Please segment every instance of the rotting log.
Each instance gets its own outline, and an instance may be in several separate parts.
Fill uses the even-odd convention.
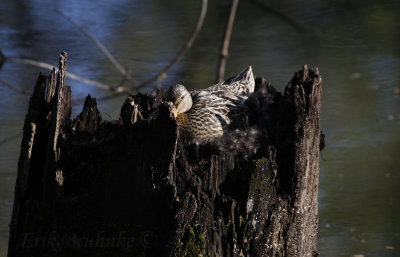
[[[248,118],[250,127],[233,131],[219,139],[200,144],[187,145],[180,141],[178,128],[169,103],[163,102],[164,90],[156,90],[151,95],[138,94],[127,98],[121,109],[120,119],[116,121],[103,121],[94,98],[87,97],[81,114],[71,121],[71,89],[65,85],[66,53],[61,53],[59,74],[54,71],[48,76],[40,74],[31,98],[24,126],[15,192],[14,206],[10,228],[9,257],[36,256],[246,256],[316,256],[318,212],[317,206],[320,135],[321,78],[316,68],[310,69],[305,66],[295,74],[282,94],[263,78],[256,78],[257,111]],[[146,119],[157,107],[159,113],[150,119]]]

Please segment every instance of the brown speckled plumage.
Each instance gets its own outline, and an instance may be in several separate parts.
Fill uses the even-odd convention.
[[[249,110],[244,103],[247,98],[254,90],[254,78],[251,67],[249,67],[234,77],[224,82],[202,90],[190,91],[190,97],[184,86],[180,85],[173,86],[169,91],[169,100],[174,103],[175,113],[179,128],[180,135],[189,140],[201,140],[209,138],[219,137],[224,134],[224,128],[231,123],[231,116],[247,112]]]

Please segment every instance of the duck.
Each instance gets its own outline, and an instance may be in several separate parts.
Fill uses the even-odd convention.
[[[180,84],[176,84],[167,90],[167,98],[173,105],[173,113],[178,125],[179,136],[184,138],[190,142],[197,142],[208,139],[222,137],[224,133],[231,122],[233,117],[239,115],[248,113],[249,109],[246,105],[247,98],[254,92],[255,82],[252,67],[249,66],[235,76],[228,79],[221,83],[216,84],[207,88],[199,90],[188,91],[184,85]]]

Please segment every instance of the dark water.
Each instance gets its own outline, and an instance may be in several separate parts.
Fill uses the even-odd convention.
[[[400,256],[400,188],[400,53],[399,48],[400,4],[396,1],[284,1],[268,1],[273,10],[255,4],[251,1],[241,1],[234,27],[227,67],[226,78],[251,64],[257,76],[264,76],[281,90],[294,73],[306,63],[310,66],[318,66],[323,77],[323,101],[322,128],[326,136],[327,148],[322,152],[319,200],[319,250],[322,256]],[[143,81],[154,75],[175,56],[189,36],[196,22],[202,1],[186,0],[46,1],[1,0],[0,5],[0,47],[7,57],[25,57],[57,65],[59,51],[68,51],[68,71],[114,86],[121,81],[121,75],[88,38],[72,25],[53,11],[58,7],[98,38],[133,75],[136,80]],[[5,256],[8,239],[8,226],[11,215],[21,131],[29,97],[0,85],[0,141],[12,136],[16,138],[0,144],[0,257]],[[219,50],[230,1],[210,1],[207,17],[198,39],[183,60],[170,71],[161,86],[166,87],[176,82],[184,83],[190,88],[206,87],[215,81]],[[6,62],[0,71],[0,78],[31,91],[39,71],[47,71],[41,68]],[[107,91],[69,79],[75,99],[90,94],[97,97],[108,95]],[[104,119],[114,119],[118,117],[123,97],[98,103]],[[75,116],[82,106],[73,106]]]

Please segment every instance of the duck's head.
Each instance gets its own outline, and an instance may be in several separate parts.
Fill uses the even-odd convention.
[[[180,113],[184,113],[192,107],[192,98],[190,94],[186,88],[182,85],[181,84],[177,84],[173,86],[168,90],[167,95],[168,101],[172,102],[174,106],[174,113],[175,117]]]

